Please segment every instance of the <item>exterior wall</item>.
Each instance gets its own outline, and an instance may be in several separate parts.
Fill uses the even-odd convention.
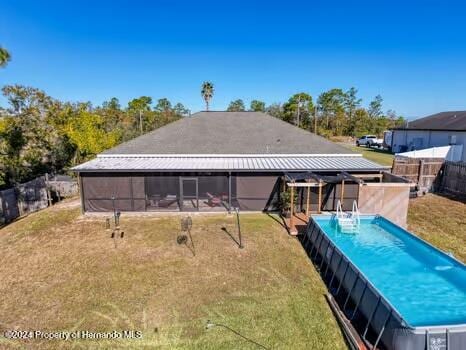
[[[394,153],[398,153],[403,152],[402,146],[405,145],[405,133],[407,133],[403,130],[393,130],[392,137],[391,151]]]
[[[466,160],[466,151],[464,150],[466,147],[466,131],[439,131],[417,130],[394,130],[392,138],[392,152],[397,153],[407,151],[423,149],[433,147],[446,146],[450,144],[451,136],[456,136],[456,145],[463,145],[463,160]]]
[[[415,130],[394,130],[392,138],[392,152],[397,153],[419,149],[428,148],[429,140],[429,131]]]
[[[359,187],[359,199],[358,204],[360,212],[366,214],[379,214],[401,226],[406,228],[410,188],[409,184],[385,183],[368,183]]]

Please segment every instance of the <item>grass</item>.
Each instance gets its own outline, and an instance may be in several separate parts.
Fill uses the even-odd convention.
[[[265,214],[242,215],[242,227],[245,248],[241,250],[222,228],[235,233],[234,218],[225,214],[193,217],[192,235],[195,245],[195,257],[187,246],[177,244],[176,239],[179,233],[179,216],[139,217],[123,215],[121,223],[125,238],[112,239],[110,230],[105,230],[103,217],[81,217],[78,207],[70,203],[64,203],[31,215],[0,229],[0,253],[2,260],[0,267],[0,335],[6,330],[87,330],[91,331],[138,330],[143,332],[143,340],[13,341],[0,337],[0,348],[68,349],[257,349],[257,347],[221,327],[206,330],[206,320],[224,324],[270,349],[346,349],[345,344],[337,324],[324,298],[325,287],[297,240],[287,235],[281,225]]]
[[[408,229],[434,245],[447,252],[451,252],[459,259],[466,263],[466,204],[460,201],[433,194],[429,194],[425,196],[411,200],[408,215]]]
[[[392,166],[394,155],[388,151],[380,149],[367,147],[363,146],[359,147],[351,145],[345,144],[344,145],[357,153],[362,153],[363,157],[378,163],[382,165],[388,166]]]
[[[75,202],[66,202],[29,216],[0,229],[0,282],[0,335],[6,330],[86,330],[90,331],[135,330],[144,332],[141,340],[14,341],[0,337],[1,349],[230,349],[253,349],[257,347],[221,327],[205,328],[207,320],[226,325],[270,349],[346,349],[342,335],[324,297],[327,290],[297,240],[287,235],[281,225],[267,215],[251,214],[241,216],[245,248],[241,250],[222,228],[234,235],[234,218],[223,214],[194,216],[192,233],[196,256],[188,247],[175,243],[179,232],[179,216],[141,217],[122,215],[124,238],[112,239],[110,230],[105,229],[103,217],[82,217]],[[466,204],[434,194],[410,201],[408,226],[411,231],[444,250],[453,252],[459,259],[466,261]]]

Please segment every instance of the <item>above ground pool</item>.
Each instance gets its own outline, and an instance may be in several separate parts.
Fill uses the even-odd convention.
[[[466,349],[466,266],[460,262],[384,218],[379,216],[361,216],[360,223],[354,233],[342,233],[333,215],[316,215],[310,220],[303,244],[310,256],[318,266],[329,289],[348,318],[352,320],[364,340],[378,347],[390,349]]]

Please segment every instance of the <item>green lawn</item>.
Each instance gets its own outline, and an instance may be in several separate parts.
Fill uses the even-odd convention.
[[[177,244],[176,239],[179,232],[179,216],[154,217],[122,215],[124,238],[112,239],[102,217],[81,217],[77,202],[66,202],[31,215],[0,229],[0,296],[0,334],[9,329],[32,330],[87,330],[91,331],[138,330],[143,332],[143,340],[83,340],[79,341],[21,342],[0,338],[0,349],[110,349],[255,349],[258,348],[221,327],[206,330],[207,320],[226,325],[268,348],[279,349],[345,349],[344,339],[324,297],[327,290],[297,240],[287,235],[281,225],[265,214],[245,214],[241,217],[245,248],[239,249],[222,227],[231,233],[235,233],[234,218],[225,214],[194,216],[192,233],[195,245],[195,257],[187,246]],[[433,194],[410,201],[408,229],[466,262],[466,204]]]
[[[452,252],[455,256],[466,263],[466,203],[433,194],[429,194],[425,196],[411,200],[408,215],[408,229],[443,250],[448,252]]]
[[[104,226],[104,218],[80,217],[79,208],[65,203],[31,215],[0,230],[0,296],[0,334],[9,329],[74,330],[105,331],[131,329],[143,331],[143,340],[85,341],[65,342],[61,341],[21,343],[0,338],[0,348],[21,348],[29,344],[32,348],[125,349],[258,349],[254,344],[246,342],[220,326],[206,331],[206,320],[224,324],[268,348],[279,349],[346,349],[343,338],[325,299],[326,288],[297,240],[287,235],[281,225],[265,214],[246,214],[242,216],[245,249],[240,249],[222,229],[224,225],[230,233],[234,232],[234,218],[225,214],[194,216],[192,233],[196,256],[184,245],[178,245],[176,239],[179,232],[179,217],[132,217],[123,214],[122,223],[125,238],[114,240]]]
[[[343,144],[347,147],[356,152],[361,153],[364,157],[368,159],[376,162],[382,165],[392,166],[394,155],[389,152],[385,150],[381,150],[376,148],[371,148],[363,146],[359,147],[346,144]]]

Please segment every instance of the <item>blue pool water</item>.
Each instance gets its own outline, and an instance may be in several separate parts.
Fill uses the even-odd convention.
[[[329,216],[313,216],[316,222],[334,244],[343,252],[385,298],[400,314],[410,326],[428,326],[462,324],[466,324],[466,267],[443,253],[433,248],[387,220],[379,217],[361,217],[361,223],[359,233],[353,234],[340,233]]]

